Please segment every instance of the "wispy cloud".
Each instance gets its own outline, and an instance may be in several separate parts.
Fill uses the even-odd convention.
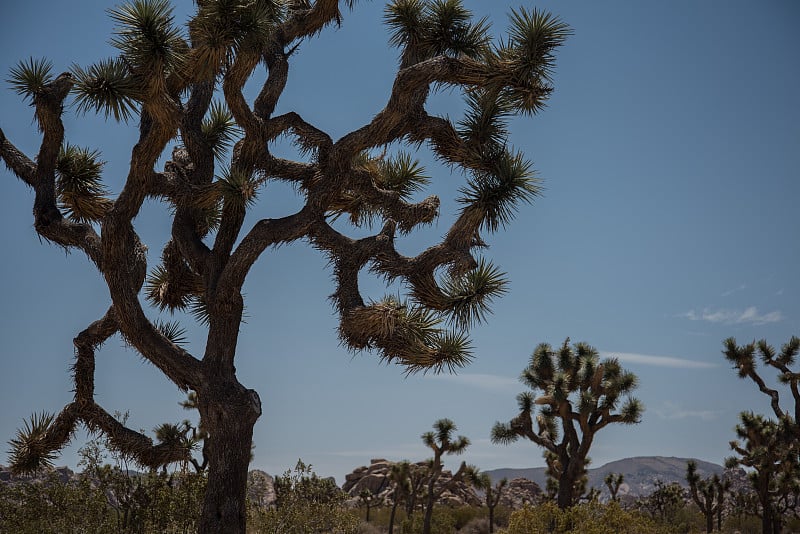
[[[704,421],[709,421],[717,418],[720,414],[720,412],[711,410],[687,410],[672,402],[665,402],[663,406],[659,409],[655,410],[656,415],[662,419],[671,420],[677,420],[691,418],[698,418]]]
[[[429,378],[447,381],[470,387],[493,391],[506,391],[511,387],[517,388],[520,386],[519,379],[500,375],[471,373],[462,373],[464,374],[452,375],[445,374],[437,375],[431,375]]]
[[[701,368],[712,368],[717,366],[716,364],[668,356],[649,355],[636,353],[622,353],[605,351],[601,351],[601,355],[606,358],[611,357],[618,358],[620,361],[625,362],[651,366],[692,369]]]
[[[694,321],[702,321],[719,324],[743,324],[747,323],[755,325],[760,325],[782,321],[784,317],[780,311],[775,311],[764,313],[760,313],[756,306],[751,306],[743,310],[723,309],[713,310],[707,307],[701,311],[697,311],[693,309],[678,315],[679,316]]]
[[[747,289],[747,285],[743,284],[742,284],[738,286],[738,287],[730,289],[726,291],[721,294],[722,297],[726,297],[731,295],[737,292]]]

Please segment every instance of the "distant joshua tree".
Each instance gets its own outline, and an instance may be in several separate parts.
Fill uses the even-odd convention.
[[[608,473],[604,479],[604,483],[609,491],[611,496],[611,500],[615,502],[619,500],[618,496],[618,492],[621,486],[624,481],[624,473],[618,473],[616,474],[612,473]]]
[[[730,487],[730,481],[722,481],[716,473],[712,477],[702,480],[697,472],[697,463],[692,460],[687,463],[687,468],[686,479],[690,486],[690,493],[693,500],[705,517],[706,523],[706,532],[711,533],[714,528],[714,518],[716,517],[719,523],[721,519],[721,515],[725,500],[725,493]]]
[[[618,360],[612,358],[600,361],[598,352],[588,344],[580,343],[570,346],[568,338],[556,352],[547,344],[540,344],[532,354],[529,366],[523,372],[520,380],[534,391],[522,393],[517,397],[520,413],[508,423],[496,423],[492,430],[492,441],[496,443],[511,443],[520,438],[528,439],[544,449],[553,467],[553,472],[558,474],[557,505],[562,509],[570,507],[576,502],[575,488],[585,474],[587,457],[594,438],[598,431],[612,423],[633,424],[640,422],[643,409],[641,402],[628,396],[637,386],[637,376],[623,369]],[[537,397],[535,391],[540,391],[541,395]],[[536,413],[537,405],[542,408]]]
[[[477,477],[476,486],[484,490],[485,494],[484,499],[488,509],[489,534],[494,533],[494,516],[495,510],[499,503],[503,492],[508,484],[508,478],[500,479],[493,487],[490,476],[486,473],[482,473]]]
[[[429,431],[421,435],[424,444],[433,451],[434,456],[429,460],[429,466],[427,478],[427,486],[423,534],[431,534],[431,523],[434,504],[445,491],[454,487],[459,482],[463,480],[471,480],[475,478],[476,469],[463,462],[447,484],[436,487],[443,469],[442,456],[447,455],[458,455],[463,453],[471,442],[464,436],[459,436],[454,440],[452,434],[457,428],[454,422],[445,418],[435,422],[433,426],[435,431]]]
[[[411,471],[412,467],[409,461],[404,461],[392,464],[388,476],[389,480],[393,487],[392,494],[392,505],[389,522],[388,533],[393,534],[397,508],[402,499],[410,500],[413,489],[411,478]]]
[[[75,397],[56,417],[38,417],[14,442],[12,468],[28,472],[48,463],[81,423],[108,436],[117,448],[130,452],[141,465],[154,468],[188,459],[187,448],[157,442],[114,419],[95,399],[95,359],[102,344],[117,334],[182,391],[195,391],[203,429],[208,481],[199,533],[246,533],[246,487],[253,429],[263,410],[259,395],[238,380],[236,357],[244,307],[243,285],[261,256],[290,243],[306,243],[327,255],[334,279],[331,300],[338,315],[340,341],[352,351],[373,350],[384,361],[400,364],[407,372],[451,370],[471,361],[468,328],[486,318],[492,300],[507,289],[504,274],[475,253],[486,248],[486,237],[509,224],[518,208],[541,192],[530,161],[510,144],[507,125],[512,116],[537,114],[549,99],[556,52],[571,32],[557,17],[534,9],[511,11],[507,36],[494,41],[487,20],[475,20],[459,0],[391,0],[384,9],[390,44],[399,48],[398,68],[385,104],[371,120],[336,139],[293,110],[276,114],[299,49],[328,27],[342,24],[344,8],[355,8],[356,0],[200,0],[185,25],[176,24],[169,0],[130,0],[111,10],[115,56],[56,75],[46,59],[23,60],[10,73],[12,88],[32,105],[42,140],[36,155],[25,155],[0,129],[0,160],[33,193],[34,228],[42,239],[87,257],[108,287],[111,303],[73,340],[76,358],[72,375]],[[72,110],[139,125],[118,196],[112,197],[100,152],[69,143],[63,115]],[[437,158],[465,178],[457,196],[460,209],[440,242],[414,255],[402,254],[397,244],[407,234],[436,220],[440,213],[439,197],[413,198],[431,181],[411,153],[428,145]],[[147,201],[162,202],[170,215],[159,267],[148,266],[147,247],[135,229]],[[207,329],[202,354],[191,354],[181,345],[182,329],[156,319],[158,312],[190,311]],[[271,216],[257,197],[274,182],[293,185],[302,207],[289,215]],[[464,95],[464,114],[454,122],[427,109],[432,88]],[[358,277],[365,270],[408,287],[402,296],[366,299]],[[278,139],[290,138],[298,148],[296,161],[277,156],[273,149]],[[245,97],[248,79],[257,81],[255,98]],[[268,345],[259,356],[270,358]],[[324,82],[313,89],[323,95]]]

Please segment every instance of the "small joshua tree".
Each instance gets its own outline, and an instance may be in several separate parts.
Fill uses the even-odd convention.
[[[508,484],[507,478],[500,479],[493,487],[491,479],[487,473],[481,473],[478,477],[476,486],[484,490],[485,494],[484,499],[488,509],[489,534],[494,533],[494,516],[495,510],[499,503],[503,492]]]
[[[545,449],[548,465],[558,477],[557,504],[560,509],[571,507],[576,501],[576,489],[585,473],[588,454],[597,432],[611,423],[635,424],[640,421],[643,408],[640,402],[628,395],[637,387],[637,377],[622,368],[618,360],[612,358],[600,361],[596,350],[584,342],[570,346],[568,338],[556,352],[547,344],[540,344],[532,354],[529,366],[522,372],[521,381],[535,392],[518,394],[519,415],[507,423],[496,423],[492,430],[492,441],[496,443],[511,443],[522,437]],[[542,391],[537,398],[535,391]],[[536,406],[542,406],[537,414]]]
[[[427,480],[427,485],[425,511],[423,526],[423,534],[431,534],[431,523],[434,504],[444,492],[455,486],[458,482],[475,478],[475,468],[462,462],[450,481],[446,484],[437,484],[441,476],[443,468],[442,457],[446,455],[458,455],[463,453],[471,442],[464,436],[459,436],[454,440],[452,434],[457,428],[454,422],[445,418],[435,422],[433,426],[435,431],[429,431],[421,435],[424,444],[433,451],[434,456],[430,459]]]
[[[130,452],[141,465],[155,468],[187,458],[188,451],[152,439],[116,421],[95,399],[95,357],[108,338],[118,335],[181,390],[195,392],[205,438],[208,481],[199,533],[246,532],[246,486],[253,428],[261,413],[260,395],[240,382],[236,372],[237,345],[244,308],[242,287],[259,257],[279,246],[305,242],[328,255],[335,285],[331,299],[338,314],[340,340],[353,351],[374,350],[382,360],[402,365],[408,372],[449,370],[465,365],[471,358],[467,329],[487,315],[491,301],[506,290],[502,272],[473,253],[486,247],[485,237],[509,224],[517,208],[540,193],[530,162],[509,144],[507,122],[514,115],[532,115],[542,109],[550,94],[555,51],[569,35],[568,26],[545,12],[522,9],[511,12],[508,36],[493,43],[486,20],[475,21],[459,0],[391,0],[384,9],[390,43],[400,49],[398,70],[386,104],[371,121],[336,140],[294,111],[275,113],[299,49],[330,25],[341,24],[343,7],[354,8],[357,0],[200,0],[184,28],[176,24],[168,0],[130,0],[109,12],[116,26],[112,43],[119,55],[55,76],[48,60],[29,59],[11,70],[11,86],[32,105],[43,140],[35,157],[25,155],[0,129],[0,157],[13,174],[34,191],[34,228],[43,239],[87,256],[108,287],[111,304],[75,338],[74,399],[54,418],[43,417],[14,441],[13,468],[18,471],[35,470],[68,442],[79,423],[106,434],[118,449]],[[111,199],[99,151],[70,144],[62,116],[70,109],[138,123],[138,136],[119,195]],[[440,202],[434,195],[418,202],[411,198],[430,181],[410,152],[427,143],[440,161],[463,172],[466,179],[458,198],[461,208],[441,242],[411,257],[401,254],[395,244],[406,235],[438,218]],[[146,200],[163,201],[172,216],[158,268],[148,268],[146,249],[134,225]],[[203,354],[190,354],[181,344],[181,330],[156,318],[156,314],[189,309],[207,328]],[[293,214],[272,218],[258,202],[259,192],[275,181],[293,185],[303,206]],[[466,112],[456,124],[425,109],[432,88],[444,86],[463,91]],[[386,279],[407,283],[404,296],[364,299],[358,275],[366,269]],[[272,151],[277,139],[291,137],[299,149],[298,162],[276,156]],[[245,84],[255,76],[261,84],[254,99],[245,98]],[[71,94],[77,106],[65,106]]]
[[[410,500],[413,489],[411,478],[411,471],[412,467],[408,460],[392,464],[388,476],[389,480],[393,487],[392,494],[392,506],[389,520],[388,533],[393,534],[397,508],[402,499]]]
[[[724,502],[724,494],[726,490],[726,485],[716,473],[711,478],[702,479],[697,472],[697,467],[696,462],[692,460],[687,463],[686,479],[689,484],[691,497],[704,516],[706,521],[706,532],[711,533],[714,527],[714,518],[720,516]]]
[[[615,502],[619,501],[618,494],[619,490],[621,486],[624,481],[624,477],[623,473],[613,474],[615,473],[608,473],[604,479],[604,483],[610,492],[611,500]]]

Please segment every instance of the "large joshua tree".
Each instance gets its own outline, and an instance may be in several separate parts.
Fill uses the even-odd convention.
[[[558,350],[545,343],[538,345],[532,354],[529,365],[522,373],[521,381],[534,391],[522,393],[517,397],[520,413],[508,423],[496,423],[492,430],[492,442],[506,444],[525,438],[545,449],[544,453],[557,468],[552,471],[558,475],[557,504],[561,509],[571,507],[576,501],[576,488],[585,472],[587,456],[597,432],[611,423],[635,424],[640,421],[643,408],[640,402],[628,395],[637,387],[637,376],[623,369],[617,359],[609,358],[600,362],[598,352],[586,343],[569,344],[568,338]]]
[[[487,236],[508,224],[520,203],[529,202],[540,192],[529,161],[508,143],[506,122],[512,115],[535,115],[550,97],[554,52],[569,34],[568,27],[551,15],[535,10],[511,11],[508,36],[493,43],[486,20],[475,21],[458,0],[393,0],[384,8],[390,43],[400,49],[399,66],[386,104],[370,122],[336,140],[296,112],[274,113],[299,47],[328,26],[341,23],[343,6],[353,8],[356,0],[197,0],[196,11],[183,29],[175,24],[168,0],[133,0],[109,12],[116,26],[112,42],[119,55],[54,76],[48,60],[24,60],[10,73],[14,89],[32,103],[42,138],[37,155],[24,155],[0,129],[0,156],[14,175],[35,191],[34,224],[39,236],[66,249],[82,251],[104,278],[112,299],[108,310],[75,337],[74,398],[55,418],[41,418],[14,443],[13,462],[17,470],[36,469],[67,443],[79,422],[108,435],[114,446],[135,456],[142,465],[154,467],[186,459],[188,451],[152,439],[124,426],[93,400],[96,350],[112,336],[119,335],[181,390],[194,392],[206,439],[208,486],[199,532],[245,532],[245,490],[253,427],[262,412],[259,396],[239,382],[234,363],[244,304],[241,289],[256,260],[268,249],[301,240],[328,255],[334,276],[333,304],[339,316],[341,341],[352,350],[374,350],[382,360],[402,365],[408,372],[452,370],[470,361],[468,327],[484,319],[491,300],[506,290],[501,271],[474,254]],[[78,112],[97,112],[109,119],[139,123],[124,184],[115,199],[107,194],[99,152],[69,144],[62,117],[71,96]],[[399,253],[394,243],[439,215],[439,199],[432,196],[416,203],[411,197],[430,180],[407,151],[428,144],[439,160],[467,177],[458,197],[461,208],[441,242],[410,257]],[[161,264],[148,272],[146,250],[133,222],[147,198],[163,202],[173,215]],[[158,311],[192,310],[208,328],[203,355],[193,355],[180,346],[175,326],[157,320]],[[274,219],[258,211],[257,195],[271,180],[294,185],[303,207],[289,215]],[[466,100],[464,118],[456,123],[425,110],[430,89],[443,86],[462,90]],[[365,300],[357,279],[364,270],[407,285],[404,296]],[[271,153],[272,144],[283,135],[295,140],[302,161],[284,159]],[[253,77],[261,80],[255,99],[245,99],[244,84]],[[368,237],[352,238],[344,233],[347,222],[354,229],[375,229]],[[168,146],[172,153],[160,171],[155,166]],[[248,213],[260,218],[250,228],[244,226]]]

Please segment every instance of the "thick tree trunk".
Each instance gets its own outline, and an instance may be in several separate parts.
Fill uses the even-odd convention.
[[[253,427],[261,412],[260,402],[256,393],[245,388],[237,382],[226,388],[216,388],[210,393],[198,394],[200,411],[209,434],[208,442],[205,451],[208,456],[208,481],[198,534],[246,534],[246,493],[248,469],[250,463]]]
[[[713,511],[710,511],[705,514],[706,520],[706,532],[709,533],[713,532],[714,526],[714,518]]]
[[[573,503],[573,498],[575,478],[571,477],[570,469],[565,468],[559,480],[559,484],[557,496],[557,506],[563,510],[572,507]]]
[[[489,534],[493,534],[494,532],[494,512],[495,508],[494,506],[490,506],[488,507],[489,515],[488,513],[489,529]]]

